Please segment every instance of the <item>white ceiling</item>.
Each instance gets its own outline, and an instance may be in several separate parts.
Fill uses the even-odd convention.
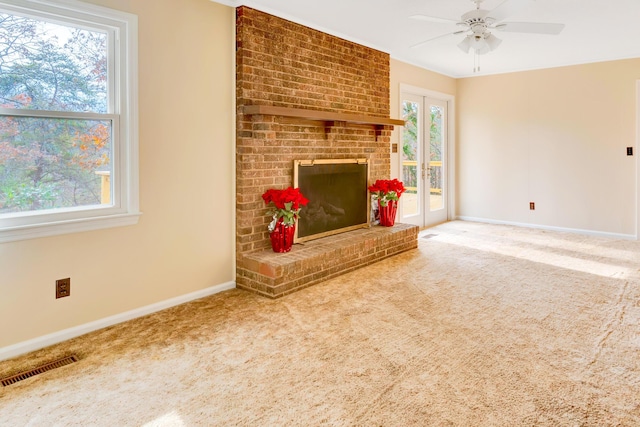
[[[453,24],[429,22],[410,19],[411,15],[420,14],[458,20],[462,14],[476,8],[471,0],[217,0],[213,1],[235,7],[244,5],[389,53],[393,58],[453,77],[462,77],[509,72],[619,59],[640,57],[640,0],[530,0],[521,12],[503,21],[564,23],[566,26],[560,35],[548,35],[493,32],[503,43],[494,51],[480,57],[480,72],[474,73],[474,54],[464,53],[456,47],[464,35],[444,37],[415,49],[410,47],[416,43],[460,29]],[[503,0],[484,0],[481,9],[490,10],[501,4]]]

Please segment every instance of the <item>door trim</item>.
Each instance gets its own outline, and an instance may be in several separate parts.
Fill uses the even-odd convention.
[[[456,171],[455,167],[456,163],[456,155],[455,146],[456,148],[455,122],[456,118],[455,113],[455,96],[453,95],[427,89],[411,85],[400,83],[399,100],[398,110],[402,112],[402,94],[407,93],[420,96],[432,98],[447,102],[447,118],[448,116],[447,130],[448,134],[447,145],[448,154],[447,159],[447,169],[448,189],[446,201],[447,207],[447,222],[456,218]],[[402,170],[401,164],[402,160],[401,156],[398,156],[398,171]]]
[[[635,193],[635,217],[636,215],[635,234],[636,240],[640,240],[640,164],[640,142],[640,79],[636,81],[636,125],[635,158],[635,186],[636,184]]]

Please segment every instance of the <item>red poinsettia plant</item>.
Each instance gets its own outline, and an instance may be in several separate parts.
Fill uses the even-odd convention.
[[[273,220],[269,225],[269,231],[272,232],[278,222],[282,222],[286,226],[294,225],[297,219],[302,206],[306,206],[309,200],[304,197],[298,188],[289,187],[283,190],[279,189],[270,189],[265,192],[262,197],[266,204],[271,206],[268,214],[273,216]]]
[[[385,207],[391,201],[397,201],[406,190],[402,182],[397,179],[391,180],[376,180],[374,184],[368,187],[369,191],[376,196],[381,207]]]

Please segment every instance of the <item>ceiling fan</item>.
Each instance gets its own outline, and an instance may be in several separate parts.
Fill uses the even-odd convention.
[[[457,45],[463,52],[468,53],[471,48],[476,55],[482,55],[490,52],[497,48],[502,41],[492,33],[492,30],[510,32],[557,35],[563,30],[565,24],[526,22],[502,22],[507,18],[521,9],[532,0],[507,0],[490,11],[481,9],[481,3],[485,0],[470,0],[476,5],[476,9],[463,14],[460,20],[454,20],[425,15],[414,15],[409,18],[432,22],[445,23],[451,23],[457,25],[461,29],[423,41],[410,47],[418,48],[434,40],[449,36],[466,34],[465,38]]]

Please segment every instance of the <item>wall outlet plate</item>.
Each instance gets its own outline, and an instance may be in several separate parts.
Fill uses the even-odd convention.
[[[66,279],[62,279],[56,280],[56,299],[70,296],[70,278],[64,278]]]

